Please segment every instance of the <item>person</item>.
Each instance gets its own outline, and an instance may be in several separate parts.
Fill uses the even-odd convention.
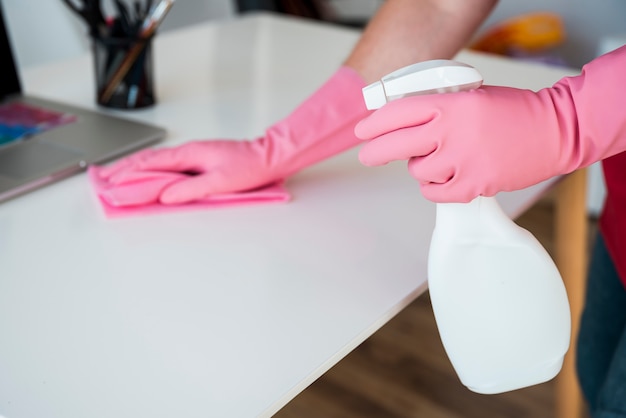
[[[364,165],[375,166],[395,160],[408,160],[409,174],[415,177],[424,196],[436,202],[466,202],[480,195],[491,196],[500,191],[520,189],[557,175],[563,174],[602,160],[607,186],[607,197],[599,222],[599,233],[592,253],[584,308],[577,345],[577,367],[581,386],[593,418],[626,417],[626,235],[626,95],[626,81],[622,75],[626,65],[626,49],[622,48],[593,60],[585,66],[579,76],[564,78],[551,87],[536,92],[496,86],[484,86],[473,91],[404,98],[387,104],[375,112],[366,111],[360,89],[393,70],[419,61],[453,57],[466,43],[495,6],[497,0],[386,0],[364,30],[362,36],[343,64],[332,77],[284,119],[269,127],[263,136],[250,140],[215,140],[193,141],[178,147],[142,151],[103,169],[100,174],[113,184],[125,184],[144,171],[195,173],[155,191],[154,198],[165,205],[193,201],[214,193],[254,189],[287,177],[317,162],[362,143],[359,158]]]
[[[364,31],[360,39],[343,64],[322,86],[283,119],[269,127],[261,137],[250,140],[215,139],[189,142],[178,147],[144,150],[98,171],[99,175],[111,185],[129,184],[146,171],[164,171],[196,174],[154,189],[154,196],[146,196],[142,201],[148,203],[153,199],[163,204],[180,204],[201,199],[205,196],[218,193],[252,190],[285,178],[311,165],[360,144],[353,131],[357,122],[369,113],[365,107],[361,91],[363,87],[397,68],[423,60],[452,56],[465,45],[465,41],[488,15],[497,0],[476,0],[469,4],[461,0],[426,1],[418,0],[388,0],[383,3]],[[114,188],[107,191],[108,202],[118,206],[127,205],[128,188],[117,195]]]

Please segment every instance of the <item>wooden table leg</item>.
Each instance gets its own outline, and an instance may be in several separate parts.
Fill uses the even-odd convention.
[[[572,336],[570,349],[567,355],[562,369],[556,380],[556,418],[577,418],[582,416],[584,403],[578,382],[575,366],[575,356],[576,340],[578,333],[580,316],[582,312],[586,282],[588,250],[587,251],[588,229],[586,202],[586,193],[587,179],[586,170],[578,170],[564,178],[558,186],[555,202],[555,261],[562,275],[567,291],[570,305],[572,320]]]

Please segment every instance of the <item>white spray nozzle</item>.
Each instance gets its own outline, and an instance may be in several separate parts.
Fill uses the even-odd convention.
[[[472,66],[452,60],[431,60],[407,66],[397,70],[385,76],[381,80],[364,87],[362,91],[367,109],[371,110],[378,109],[388,102],[403,97],[411,95],[452,92],[477,88],[482,85],[483,79],[480,73]]]

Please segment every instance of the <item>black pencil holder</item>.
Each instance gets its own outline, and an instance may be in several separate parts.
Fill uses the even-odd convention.
[[[93,38],[93,52],[94,56],[97,103],[102,106],[120,109],[137,109],[147,107],[155,104],[153,65],[152,56],[152,37],[145,39],[139,39],[108,37],[106,38]]]

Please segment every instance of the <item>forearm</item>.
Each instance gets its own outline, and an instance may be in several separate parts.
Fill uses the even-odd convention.
[[[369,23],[359,41],[344,64],[354,69],[369,83],[398,68],[417,62],[431,59],[452,58],[468,41],[496,4],[498,0],[386,0]]]

